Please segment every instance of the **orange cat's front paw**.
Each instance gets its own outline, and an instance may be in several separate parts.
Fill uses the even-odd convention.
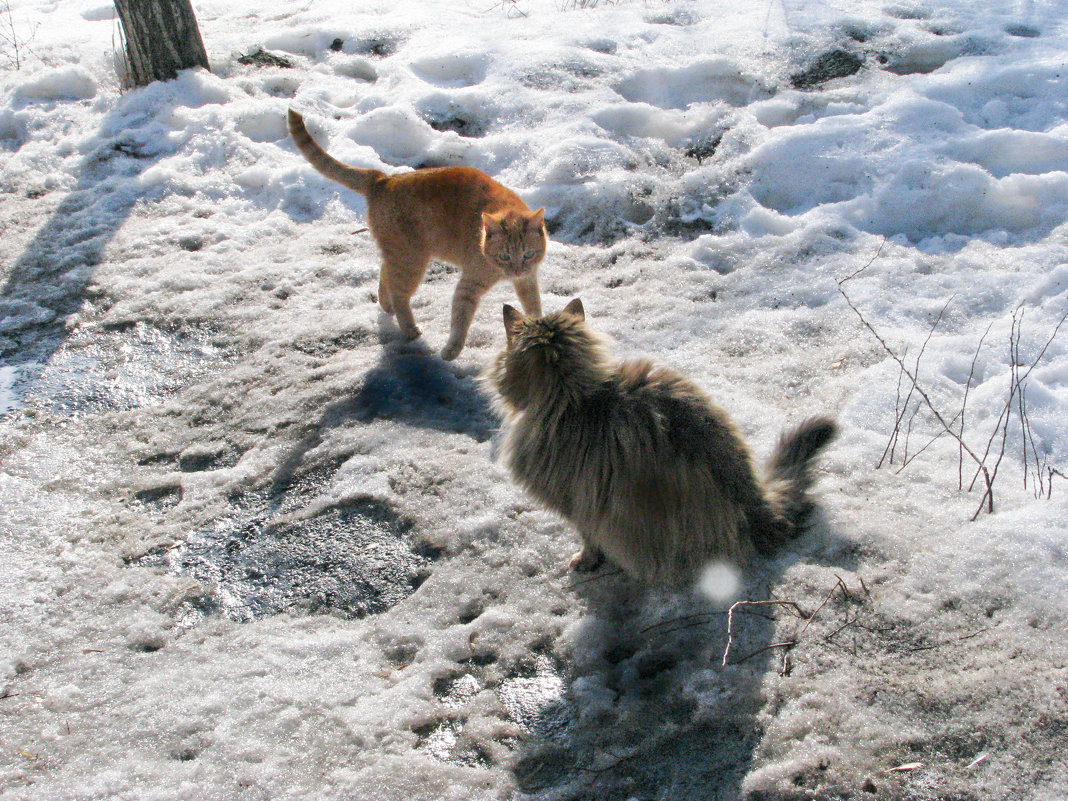
[[[446,361],[450,361],[456,358],[462,350],[463,345],[457,345],[450,343],[445,346],[440,352],[441,358]]]
[[[413,341],[421,336],[421,331],[416,327],[407,328],[402,326],[401,332],[406,341]]]

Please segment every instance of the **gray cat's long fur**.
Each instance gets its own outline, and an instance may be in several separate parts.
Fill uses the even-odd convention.
[[[504,312],[508,345],[487,372],[486,380],[497,392],[506,417],[502,456],[517,482],[534,497],[576,525],[585,547],[572,563],[581,569],[594,566],[602,553],[631,576],[647,583],[678,585],[691,580],[704,564],[721,558],[743,565],[756,552],[768,553],[797,532],[808,509],[807,491],[811,483],[810,460],[836,435],[836,423],[825,417],[812,418],[781,438],[762,478],[758,476],[749,451],[732,421],[683,375],[645,360],[616,363],[597,334],[585,324],[581,302],[575,299],[561,312],[538,318],[524,317],[507,305]]]

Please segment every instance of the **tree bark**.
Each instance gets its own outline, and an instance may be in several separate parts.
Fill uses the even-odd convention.
[[[128,79],[132,85],[142,86],[157,80],[167,80],[175,78],[180,70],[198,66],[209,69],[207,56],[190,0],[113,0],[124,32],[128,67]]]

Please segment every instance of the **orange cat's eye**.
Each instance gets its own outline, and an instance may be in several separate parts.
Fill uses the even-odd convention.
[[[536,254],[536,252],[532,250],[528,250],[523,253],[523,260],[528,261],[534,258]]]
[[[502,252],[497,253],[496,259],[500,262],[505,263],[510,261],[510,257],[507,252]]]

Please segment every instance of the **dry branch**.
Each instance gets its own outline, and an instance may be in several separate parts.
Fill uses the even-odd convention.
[[[1021,428],[1021,445],[1025,488],[1031,457],[1034,461],[1037,480],[1036,496],[1041,497],[1044,489],[1038,449],[1027,411],[1025,382],[1045,354],[1068,316],[1062,316],[1038,354],[1024,370],[1020,352],[1024,309],[1020,307],[1013,311],[1009,346],[1010,368],[1009,393],[981,456],[968,445],[964,437],[967,404],[978,358],[992,324],[984,332],[974,353],[959,412],[951,417],[942,413],[919,380],[922,357],[953,298],[948,299],[939,312],[910,368],[904,357],[893,350],[860,310],[846,291],[845,284],[864,272],[878,257],[885,243],[885,238],[876,253],[863,267],[837,281],[837,287],[846,303],[887,354],[899,367],[893,430],[875,469],[880,469],[888,458],[893,465],[901,435],[902,423],[906,425],[900,472],[942,436],[948,435],[958,443],[958,490],[963,488],[963,466],[965,453],[976,467],[967,491],[972,491],[979,477],[983,476],[984,490],[972,519],[976,519],[985,507],[988,513],[994,512],[993,487],[1007,448],[1010,419],[1015,405]],[[914,422],[921,408],[925,408],[941,428],[919,450],[908,453]],[[1044,466],[1051,482],[1054,474],[1048,464]],[[1001,441],[995,456],[993,452],[999,434]],[[902,390],[907,378],[908,388],[902,401]],[[915,395],[921,400],[912,402]]]
[[[847,602],[862,603],[860,599],[854,598],[841,576],[835,575],[836,581],[815,610],[807,615],[796,602],[787,600],[739,601],[732,605],[728,612],[727,641],[721,663],[723,667],[741,664],[758,655],[774,649],[784,648],[780,675],[788,675],[791,669],[789,651],[801,642],[812,623],[839,590]],[[789,608],[795,617],[805,622],[797,635],[792,638],[763,646],[734,661],[730,661],[730,653],[734,643],[734,612],[762,606],[777,606]],[[856,622],[856,617],[834,632],[834,636],[847,626]],[[867,587],[861,582],[862,586],[867,594]]]

